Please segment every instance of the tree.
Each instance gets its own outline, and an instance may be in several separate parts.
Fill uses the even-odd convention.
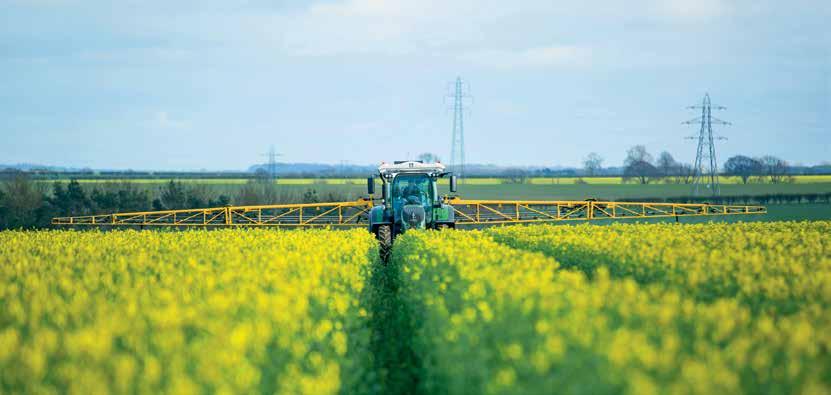
[[[758,175],[762,173],[762,163],[756,159],[741,155],[737,155],[730,158],[725,162],[724,167],[725,174],[727,175],[740,177],[743,183],[746,184],[751,176]]]
[[[208,201],[208,205],[211,207],[221,207],[231,205],[231,200],[230,196],[222,194],[220,194],[215,201],[213,198]]]
[[[680,163],[676,165],[675,176],[675,182],[678,184],[688,184],[692,183],[694,176],[695,171],[693,166],[689,164],[684,163]]]
[[[788,182],[792,181],[793,177],[789,176],[789,166],[788,162],[774,156],[768,155],[758,159],[762,166],[762,174],[768,178],[769,182],[774,183]]]
[[[94,207],[93,211],[97,213],[132,212],[149,210],[150,205],[150,191],[138,188],[135,183],[122,182],[124,183],[105,183],[92,190],[90,197]]]
[[[123,183],[117,192],[119,205],[118,210],[129,212],[140,211],[145,211],[149,209],[150,205],[150,194],[149,190],[137,188],[135,184],[127,183]]]
[[[303,197],[302,199],[303,203],[317,203],[320,201],[316,190],[314,189],[309,189],[304,192]]]
[[[660,174],[658,169],[652,164],[653,160],[651,155],[647,152],[645,147],[641,145],[637,145],[627,150],[627,156],[624,162],[624,172],[623,177],[625,182],[632,179],[636,180],[642,184],[648,184],[652,179]]]
[[[523,184],[527,182],[528,174],[526,170],[519,168],[508,168],[503,171],[502,175],[505,179],[506,183],[517,184]]]
[[[670,153],[664,150],[659,156],[657,162],[657,167],[663,177],[668,177],[672,175],[677,172],[678,164]]]
[[[154,201],[154,210],[175,209],[183,209],[187,208],[188,200],[188,194],[183,183],[170,180],[160,191],[160,197]]]
[[[60,215],[84,215],[91,214],[94,206],[93,201],[89,198],[81,185],[78,181],[74,179],[64,186],[64,184],[56,181],[53,185],[53,193],[49,201]]]
[[[660,175],[659,171],[655,166],[648,162],[644,161],[635,161],[624,168],[624,180],[636,179],[641,184],[647,184],[654,178]]]
[[[21,173],[4,180],[0,188],[0,215],[0,229],[5,228],[29,228],[44,225],[44,218],[40,215],[44,204],[44,194],[32,180],[26,175]]]
[[[418,154],[417,160],[419,160],[425,163],[435,163],[440,161],[440,158],[436,155],[432,153],[423,153],[419,155]]]
[[[583,163],[585,171],[588,176],[595,176],[602,167],[602,162],[605,160],[598,154],[594,152],[590,153],[584,158]]]
[[[628,166],[633,163],[638,162],[642,162],[653,163],[653,157],[651,156],[643,145],[636,145],[627,150],[627,156],[624,162],[624,167]]]
[[[3,189],[5,188],[0,188],[0,229],[6,228],[6,222],[8,214],[8,210],[6,206],[5,195]]]

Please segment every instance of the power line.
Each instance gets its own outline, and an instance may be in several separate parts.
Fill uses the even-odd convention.
[[[688,109],[701,109],[701,116],[682,123],[685,124],[700,124],[700,130],[698,135],[688,137],[685,139],[698,140],[693,179],[693,188],[692,195],[697,196],[703,186],[709,190],[714,197],[720,195],[720,187],[718,177],[718,166],[715,148],[715,140],[727,140],[722,136],[714,137],[712,125],[730,125],[730,123],[719,119],[711,115],[712,109],[725,111],[726,107],[720,106],[712,106],[708,92],[706,93],[700,106],[689,106]]]
[[[448,92],[447,98],[453,98],[453,110],[454,114],[453,121],[452,137],[450,161],[450,168],[460,179],[464,176],[465,170],[464,124],[465,99],[473,99],[469,92],[469,85],[458,76],[453,84],[454,87],[453,92]]]

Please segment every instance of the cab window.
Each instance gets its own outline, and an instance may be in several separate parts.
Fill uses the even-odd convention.
[[[430,186],[429,177],[425,175],[398,175],[393,182],[392,189],[393,203],[397,206],[402,206],[406,204],[418,204],[428,207],[433,198],[433,192]]]

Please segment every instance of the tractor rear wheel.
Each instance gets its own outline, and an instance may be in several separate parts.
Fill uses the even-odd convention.
[[[379,247],[381,259],[385,263],[387,262],[391,251],[392,245],[392,230],[390,225],[379,225],[376,230],[376,237],[379,242]]]

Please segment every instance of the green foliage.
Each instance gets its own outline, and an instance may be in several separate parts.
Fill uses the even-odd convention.
[[[605,239],[602,236],[622,229],[582,226],[568,243],[578,242],[607,250],[616,245],[625,253],[595,265],[591,257],[569,248],[557,249],[556,244],[570,231],[561,227],[506,227],[502,241],[521,238],[540,242],[529,249],[542,249],[547,244],[554,244],[557,259],[527,250],[523,242],[514,245],[516,248],[495,242],[486,232],[406,232],[394,245],[393,262],[401,267],[400,299],[410,307],[415,328],[412,346],[421,363],[421,382],[427,393],[564,394],[630,394],[676,393],[825,393],[831,385],[831,357],[826,346],[830,343],[827,277],[831,273],[826,248],[828,223],[755,224],[746,229],[739,225],[682,227],[694,235],[688,240],[665,241],[665,248],[641,240],[655,235],[657,244],[662,244],[662,231],[669,226],[637,225],[644,230],[632,236],[633,243]],[[748,287],[746,290],[772,303],[764,308],[730,288]],[[746,233],[752,249],[736,248],[736,254],[727,251],[739,244],[728,235]],[[658,260],[652,262],[632,258],[641,249]],[[690,281],[666,273],[685,271]],[[709,256],[701,253],[707,246],[713,247]]]
[[[725,162],[724,167],[725,174],[740,177],[743,183],[746,185],[751,176],[756,176],[761,174],[763,170],[763,166],[762,161],[741,155],[737,155],[732,157],[731,157]]]
[[[367,380],[375,384],[373,392],[392,395],[425,393],[422,383],[421,361],[413,348],[414,330],[417,322],[413,316],[412,306],[400,294],[401,280],[400,266],[395,261],[385,262],[376,258],[364,299],[364,305],[369,306],[371,313],[369,325],[372,331],[370,347],[373,356],[371,374]]]
[[[94,205],[96,213],[109,212],[121,212],[144,211],[150,209],[150,191],[137,188],[134,184],[126,183],[120,184],[105,184],[100,188],[94,188],[90,194],[90,198]]]
[[[88,215],[93,213],[93,204],[86,192],[77,180],[72,180],[66,184],[59,182],[53,183],[53,189],[52,196],[49,201],[59,215],[65,216],[70,215]]]
[[[229,196],[222,194],[217,196],[208,188],[203,185],[188,184],[178,181],[171,180],[159,190],[159,197],[153,200],[152,204],[153,210],[168,210],[187,209],[211,207],[219,207],[228,205],[232,202]]]
[[[49,210],[44,205],[44,194],[40,187],[24,174],[18,174],[13,177],[4,180],[0,186],[0,229],[16,229],[31,228],[45,225],[48,221]]]

